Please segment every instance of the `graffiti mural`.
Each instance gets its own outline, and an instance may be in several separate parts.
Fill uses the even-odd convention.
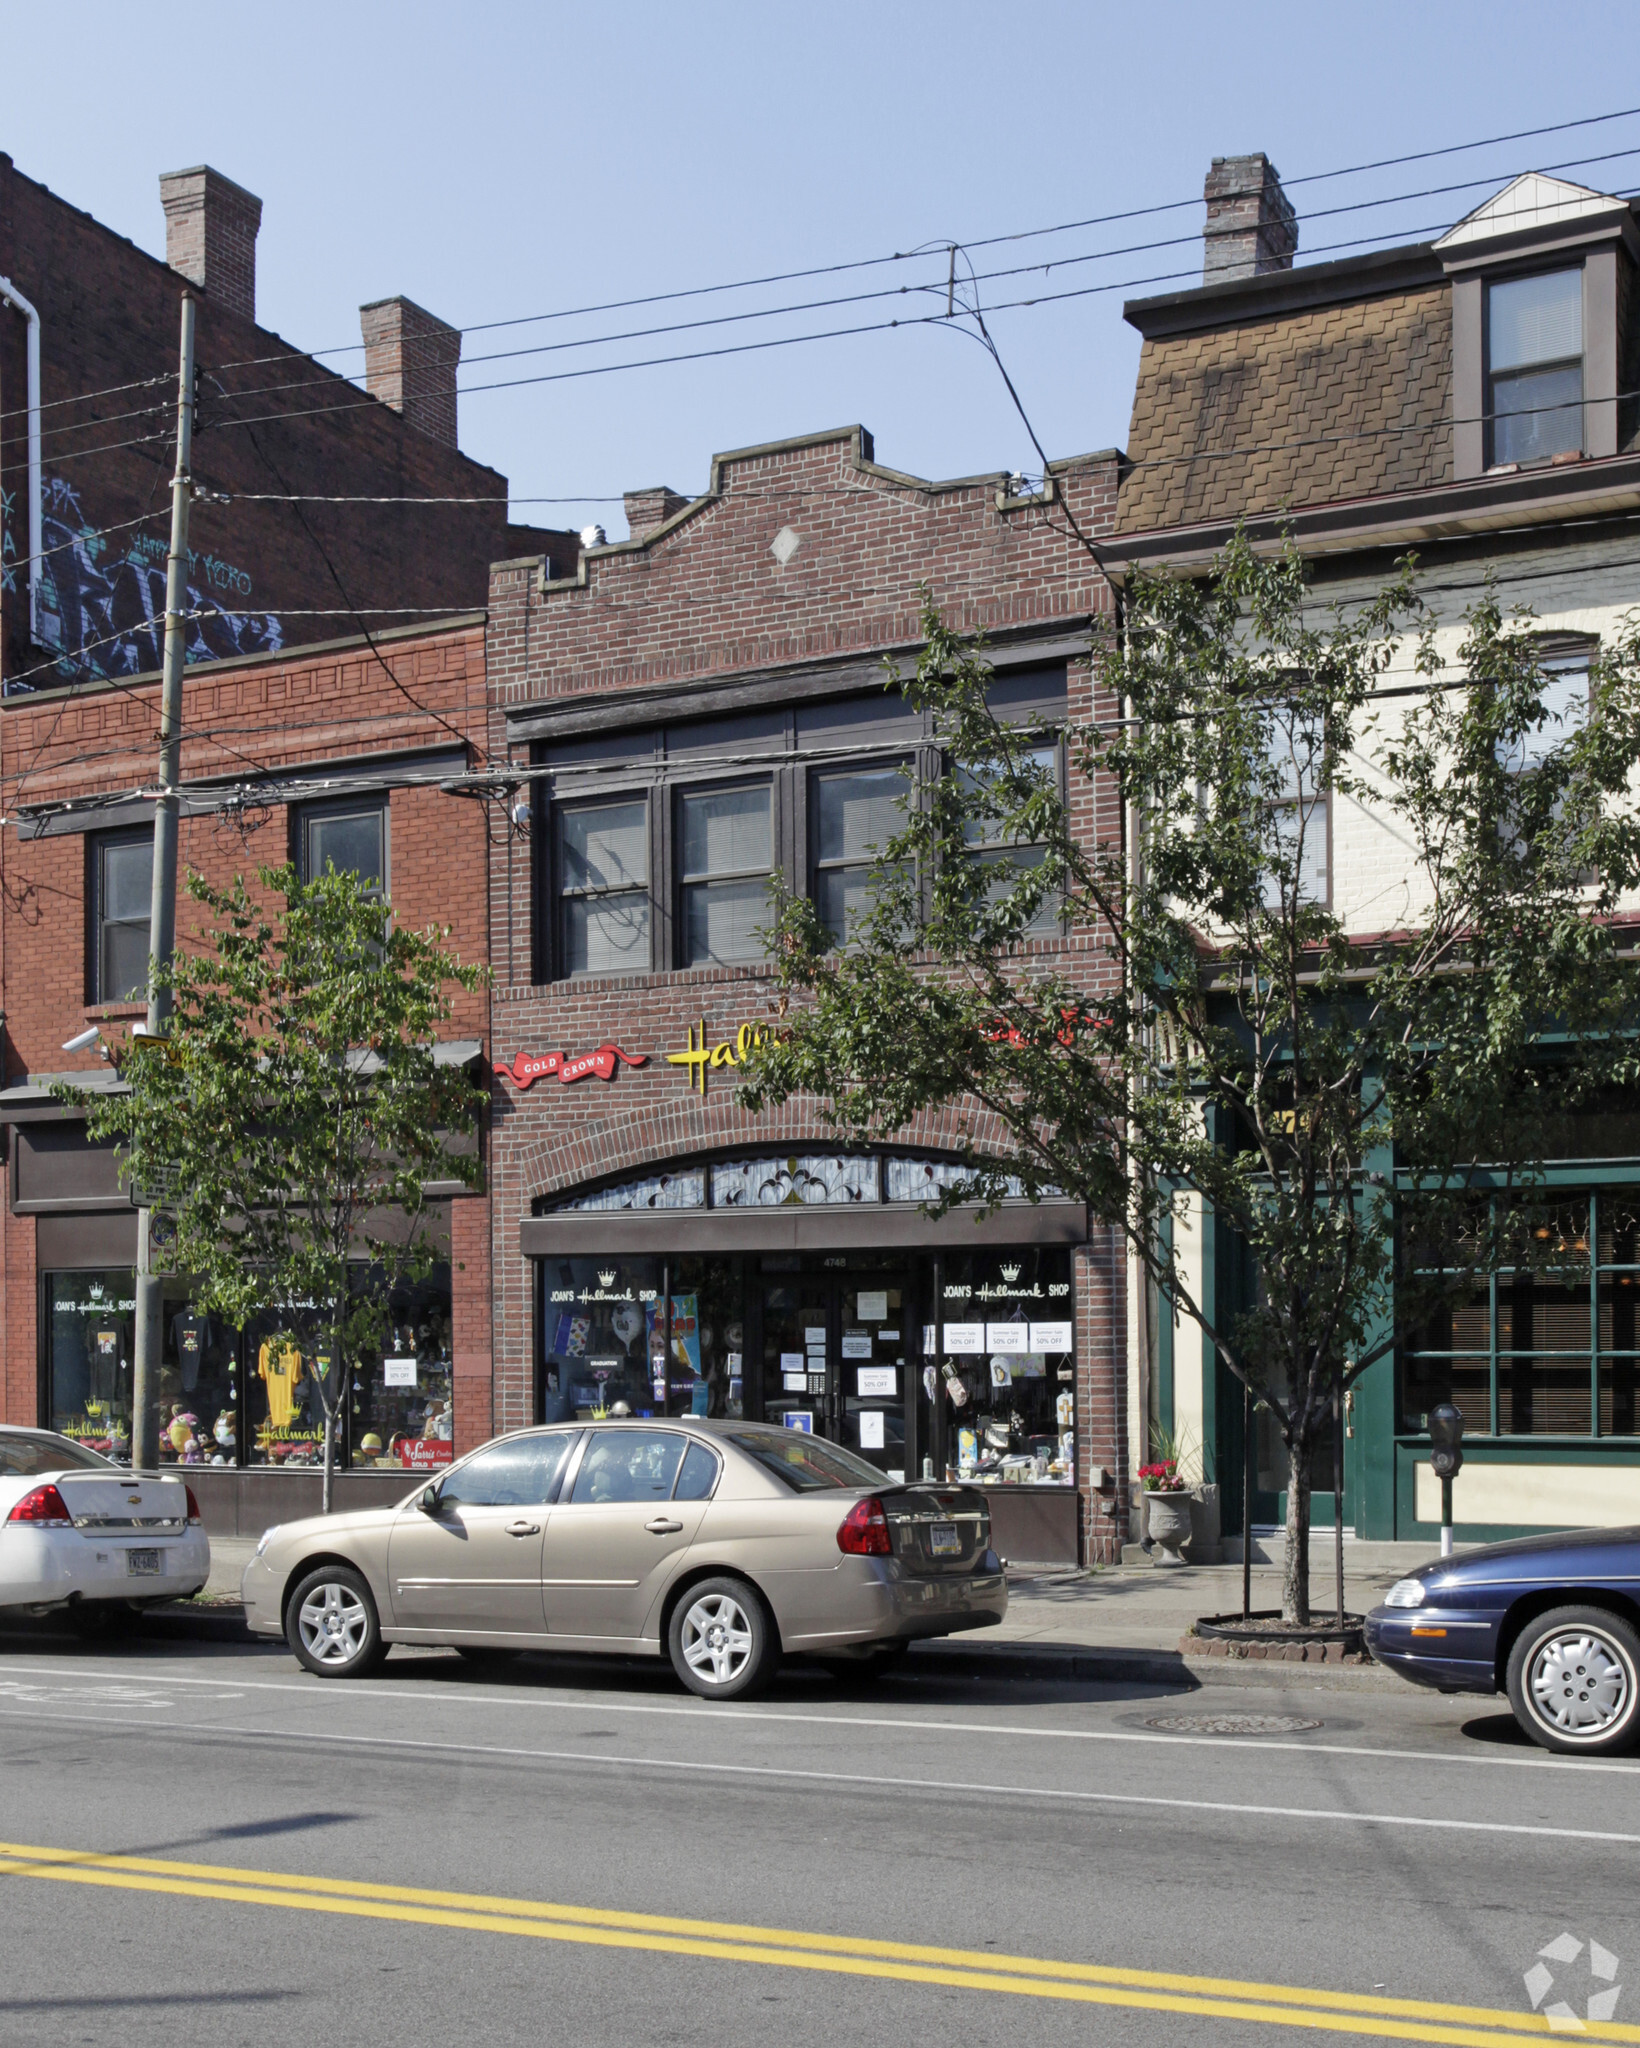
[[[41,642],[58,656],[54,665],[25,681],[7,682],[8,695],[80,676],[119,677],[159,669],[163,648],[167,541],[157,535],[124,533],[108,539],[84,516],[77,491],[64,479],[51,477],[43,483],[43,550],[38,627]],[[284,644],[279,620],[264,613],[228,608],[252,595],[252,578],[245,570],[216,556],[190,550],[188,588],[188,662],[245,654],[276,652]],[[26,587],[26,572],[15,539],[15,494],[7,493],[0,546],[0,570],[7,589]]]

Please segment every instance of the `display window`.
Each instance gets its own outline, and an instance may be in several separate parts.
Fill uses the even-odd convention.
[[[692,1415],[738,1417],[743,1413],[744,1307],[741,1259],[701,1256],[548,1260],[542,1272],[542,1414],[547,1421],[627,1415]]]
[[[114,1459],[129,1459],[135,1288],[133,1268],[48,1273],[44,1278],[50,1428]]]
[[[1063,1246],[952,1252],[868,1250],[544,1258],[540,1263],[541,1364],[539,1417],[547,1422],[689,1414],[761,1421],[843,1446],[893,1481],[917,1477],[1072,1489],[1076,1473],[1076,1379],[1071,1252]]]
[[[1069,1251],[1057,1247],[947,1253],[940,1263],[938,1324],[926,1330],[921,1392],[930,1422],[929,1440],[942,1448],[946,1478],[985,1484],[1074,1486],[1076,1417],[1073,1307]]]
[[[185,1279],[167,1279],[163,1284],[158,1451],[161,1465],[311,1467],[323,1461],[324,1415],[320,1379],[330,1371],[330,1348],[318,1310],[301,1305],[260,1317],[243,1333],[197,1308]],[[357,1360],[336,1446],[337,1465],[415,1471],[448,1464],[455,1453],[450,1267],[441,1264],[421,1283],[392,1290],[390,1338],[382,1351]],[[49,1427],[119,1461],[130,1458],[136,1288],[132,1268],[47,1273],[42,1277]],[[383,1274],[360,1263],[354,1281],[360,1287],[385,1286]]]
[[[350,1408],[351,1465],[355,1468],[430,1470],[450,1463],[454,1453],[454,1408],[451,1275],[449,1265],[441,1263],[423,1281],[390,1290],[391,1327],[383,1350],[358,1361],[353,1375]]]

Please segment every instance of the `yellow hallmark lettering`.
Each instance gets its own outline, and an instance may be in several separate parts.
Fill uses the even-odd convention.
[[[709,1070],[741,1066],[751,1050],[771,1039],[786,1036],[785,1032],[776,1027],[749,1020],[741,1024],[733,1037],[708,1044],[706,1021],[702,1019],[689,1027],[686,1049],[665,1055],[666,1062],[688,1068],[691,1089],[703,1096],[707,1093],[707,1074]]]

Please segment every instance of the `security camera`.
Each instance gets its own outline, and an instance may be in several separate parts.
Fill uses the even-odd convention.
[[[75,1053],[90,1049],[100,1038],[100,1028],[93,1024],[63,1043],[62,1050],[66,1053]]]

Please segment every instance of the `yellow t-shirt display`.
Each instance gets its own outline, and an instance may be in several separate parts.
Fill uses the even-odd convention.
[[[303,1376],[304,1364],[302,1354],[294,1348],[266,1342],[259,1348],[257,1372],[266,1386],[269,1425],[276,1434],[289,1428],[295,1409],[295,1389]]]

